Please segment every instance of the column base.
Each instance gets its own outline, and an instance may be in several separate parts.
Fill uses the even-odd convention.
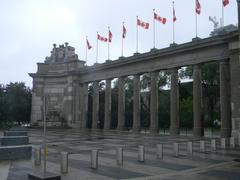
[[[159,130],[156,128],[150,128],[150,133],[153,134],[159,134]]]
[[[179,135],[180,133],[179,128],[170,128],[170,135]]]
[[[136,133],[141,131],[141,129],[139,128],[132,128],[132,132],[136,132]]]
[[[203,128],[194,128],[193,131],[193,135],[198,137],[202,137],[204,135],[204,131]]]
[[[231,137],[231,129],[229,128],[221,128],[221,132],[220,133],[222,138],[226,138]]]

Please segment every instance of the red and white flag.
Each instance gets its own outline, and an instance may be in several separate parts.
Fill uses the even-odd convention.
[[[111,43],[112,41],[112,36],[113,36],[110,30],[109,31],[108,38],[108,42]]]
[[[177,18],[175,12],[175,8],[173,6],[173,22],[176,22]]]
[[[201,5],[199,1],[200,0],[196,0],[196,13],[200,15],[201,13]]]
[[[108,42],[108,38],[102,36],[98,34],[97,35],[97,39],[104,42]]]
[[[127,31],[124,25],[123,24],[122,37],[124,40],[126,37]]]
[[[92,47],[89,42],[87,38],[86,41],[87,48],[89,51]]]
[[[142,21],[141,20],[137,18],[137,25],[145,29],[149,29],[149,23]]]
[[[162,24],[166,24],[167,20],[167,19],[158,15],[154,12],[154,19],[162,23]]]
[[[229,4],[229,0],[223,0],[223,5],[224,7],[228,5]]]

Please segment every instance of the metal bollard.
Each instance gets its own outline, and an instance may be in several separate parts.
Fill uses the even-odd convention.
[[[157,158],[159,159],[163,159],[163,144],[157,144]]]
[[[41,147],[35,147],[34,150],[34,162],[35,166],[40,166],[41,164]]]
[[[211,152],[216,152],[216,139],[212,139],[211,142]]]
[[[205,142],[206,141],[202,140],[200,142],[200,152],[204,153],[205,151]]]
[[[232,137],[230,139],[230,146],[231,148],[235,148],[235,139],[236,138]]]
[[[221,138],[221,149],[226,149],[226,139],[225,138]]]
[[[179,143],[173,143],[173,148],[174,156],[177,157],[178,157],[179,153]]]
[[[145,149],[143,145],[139,145],[138,148],[138,161],[140,162],[144,162],[145,160]]]
[[[191,142],[187,142],[187,154],[192,155],[193,153],[193,143]]]
[[[117,147],[116,152],[116,161],[117,165],[123,166],[123,148],[121,147]]]
[[[93,169],[97,169],[98,167],[98,150],[91,150],[91,168]]]
[[[68,152],[61,152],[61,173],[68,173]]]

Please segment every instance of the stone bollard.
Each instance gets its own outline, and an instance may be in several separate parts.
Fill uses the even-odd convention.
[[[61,152],[61,173],[68,173],[68,152]]]
[[[212,139],[211,142],[211,152],[216,152],[216,139]]]
[[[203,153],[205,152],[205,142],[206,141],[202,140],[200,142],[200,152]]]
[[[35,166],[40,166],[41,164],[41,147],[35,147],[34,150],[34,162]]]
[[[179,153],[179,143],[173,143],[173,148],[174,156],[177,157],[178,157]]]
[[[157,144],[157,158],[159,159],[163,159],[163,144]]]
[[[224,149],[225,151],[226,147],[226,138],[221,138],[221,149]]]
[[[230,146],[231,148],[235,148],[235,138],[234,137],[230,137]]]
[[[121,147],[117,147],[116,152],[116,161],[117,165],[123,166],[123,148]]]
[[[97,169],[98,167],[98,150],[91,150],[91,168],[93,169]]]
[[[192,155],[193,153],[193,143],[191,142],[187,142],[187,153],[188,155]]]
[[[138,148],[138,161],[140,162],[144,162],[145,160],[145,149],[143,145],[139,145]]]

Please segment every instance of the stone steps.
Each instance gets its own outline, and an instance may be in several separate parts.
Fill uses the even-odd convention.
[[[33,146],[29,145],[29,139],[27,131],[27,129],[23,127],[14,127],[9,130],[10,131],[5,131],[3,137],[0,137],[0,161],[9,160],[27,159],[31,158],[32,154],[32,147]]]

